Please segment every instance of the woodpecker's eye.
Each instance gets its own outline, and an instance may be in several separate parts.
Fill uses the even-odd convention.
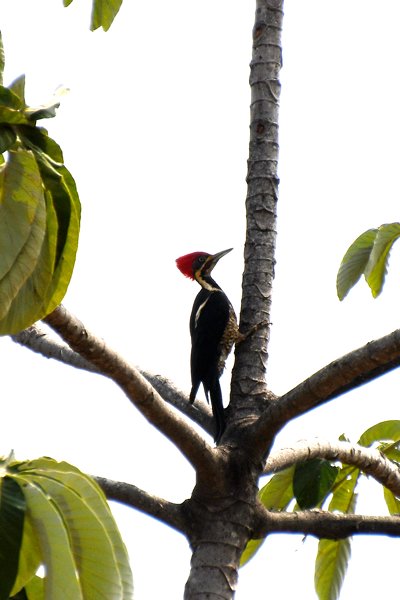
[[[201,263],[204,263],[205,259],[205,258],[204,256],[200,256],[198,260],[200,264]]]

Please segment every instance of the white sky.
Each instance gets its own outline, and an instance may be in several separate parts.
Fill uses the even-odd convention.
[[[228,0],[130,2],[126,0],[110,32],[89,32],[89,2],[76,2],[66,10],[55,0],[9,0],[2,5],[2,28],[7,61],[5,83],[26,72],[28,101],[32,104],[44,103],[60,83],[72,89],[54,121],[44,124],[64,150],[65,161],[77,181],[83,207],[81,240],[76,269],[64,304],[133,363],[171,378],[184,389],[189,389],[189,351],[188,318],[197,286],[182,277],[173,263],[177,256],[198,249],[215,252],[234,245],[235,251],[223,260],[214,274],[239,311],[244,231],[244,206],[250,93],[248,83],[254,3]],[[335,295],[335,274],[346,248],[364,229],[399,219],[399,109],[400,7],[397,1],[345,0],[286,0],[284,27],[284,68],[282,73],[279,232],[268,378],[271,389],[281,394],[333,359],[398,327],[400,248],[394,248],[388,280],[382,296],[374,302],[363,282],[340,304]],[[160,438],[110,382],[45,361],[3,339],[0,345],[2,372],[2,430],[0,454],[14,448],[19,459],[45,455],[67,460],[88,472],[125,480],[180,503],[193,487],[193,472],[168,442]],[[190,557],[185,540],[159,523],[119,506],[115,511],[132,559],[137,600],[181,598]],[[355,441],[363,430],[381,420],[399,418],[400,373],[395,373],[294,422],[278,437],[277,447],[305,437],[337,438],[343,431]],[[278,535],[266,543],[259,555],[241,573],[237,600],[262,597],[279,588],[279,598],[313,599],[313,541]],[[389,556],[398,550],[398,540],[359,538],[354,545],[353,557],[341,600],[352,600],[366,578],[365,560],[374,562],[375,576],[369,576],[365,600],[391,593],[399,581]],[[384,511],[379,492],[369,485],[364,510]],[[229,369],[222,381],[228,395]],[[148,457],[147,448],[158,448]]]

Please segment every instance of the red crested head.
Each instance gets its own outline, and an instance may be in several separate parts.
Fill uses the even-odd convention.
[[[209,276],[211,272],[221,257],[225,255],[233,249],[231,248],[213,255],[203,252],[194,252],[183,256],[176,259],[176,263],[179,270],[187,277],[191,279],[195,279],[202,285],[202,281],[204,277]]]
[[[204,257],[204,260],[211,255],[205,252],[197,251],[199,252],[193,252],[186,255],[180,257],[176,259],[176,263],[177,267],[181,272],[185,276],[191,279],[194,279],[194,274],[200,257]]]

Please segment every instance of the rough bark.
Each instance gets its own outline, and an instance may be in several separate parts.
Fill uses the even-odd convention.
[[[264,411],[269,399],[266,393],[265,380],[269,334],[272,283],[274,275],[276,230],[276,208],[278,196],[278,114],[280,90],[279,73],[282,65],[281,50],[281,34],[283,14],[283,0],[257,0],[255,22],[253,30],[253,51],[250,65],[251,111],[249,152],[247,182],[248,186],[246,202],[246,239],[244,251],[244,270],[242,284],[242,300],[240,318],[240,330],[245,333],[260,323],[266,324],[236,347],[236,356],[231,385],[230,417],[236,430],[240,424],[253,420],[255,413]]]

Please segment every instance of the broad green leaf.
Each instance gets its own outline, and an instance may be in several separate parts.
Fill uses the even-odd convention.
[[[36,534],[31,521],[29,519],[25,519],[24,524],[22,542],[20,552],[18,571],[18,574],[11,594],[14,595],[23,588],[28,588],[41,563],[42,557]],[[21,483],[15,477],[14,479],[16,483]]]
[[[12,125],[21,124],[25,124],[29,122],[27,117],[22,110],[11,108],[7,106],[2,106],[0,103],[0,124],[7,124]]]
[[[27,600],[44,600],[44,580],[38,576],[34,576],[29,582],[26,586],[25,589]]]
[[[308,509],[313,508],[321,504],[331,490],[339,469],[325,460],[315,458],[296,465],[293,480],[293,490],[298,504],[301,509]]]
[[[339,596],[347,569],[350,557],[351,547],[350,538],[342,540],[332,540],[322,539],[319,543],[315,566],[314,583],[319,600],[336,600]],[[338,473],[331,500],[329,506],[329,511],[335,511],[345,513],[345,514],[354,512],[356,503],[356,497],[355,490],[360,473],[359,469],[348,466],[344,466]]]
[[[79,236],[80,214],[80,204],[74,180],[66,168],[62,166],[57,168],[39,161],[39,165],[45,186],[50,193],[57,220],[57,244],[54,275],[45,300],[47,314],[59,305],[63,298],[70,282],[75,262]]]
[[[361,234],[351,245],[346,252],[342,260],[337,276],[337,294],[340,300],[343,300],[349,291],[357,282],[364,272],[370,256],[378,230],[376,229],[370,229]]]
[[[351,546],[350,539],[336,540],[320,539],[318,546],[318,551],[315,565],[314,584],[319,600],[338,600],[351,554]]]
[[[384,440],[395,442],[400,441],[400,420],[388,420],[376,424],[367,429],[361,436],[357,444],[367,447],[370,446],[374,443]]]
[[[26,503],[19,485],[10,478],[4,477],[0,479],[0,588],[0,600],[8,600],[16,578],[18,570],[20,549],[22,540]]]
[[[400,515],[400,499],[397,498],[390,490],[385,487],[383,487],[384,495],[384,497],[388,510],[391,515]]]
[[[8,108],[19,111],[23,108],[23,103],[17,94],[9,87],[5,87],[0,84],[0,106]]]
[[[80,219],[80,203],[74,180],[62,163],[62,152],[58,145],[41,129],[30,126],[21,126],[20,138],[31,151],[9,152],[9,159],[0,172],[0,334],[16,333],[45,316],[60,304],[68,287],[73,271],[78,243]]]
[[[78,576],[83,598],[94,598],[99,599],[122,598],[122,588],[119,571],[115,562],[115,557],[111,541],[103,524],[96,512],[92,510],[90,503],[65,484],[65,478],[61,482],[52,474],[36,475],[31,472],[29,480],[35,483],[50,497],[62,516],[70,541],[72,553]]]
[[[63,4],[65,8],[66,7],[69,6],[72,2],[74,0],[63,0]]]
[[[20,98],[9,88],[0,85],[0,106],[2,106],[17,110],[22,109],[23,105]]]
[[[269,510],[285,510],[293,499],[294,497],[292,484],[294,472],[294,466],[292,466],[272,476],[268,483],[259,491],[258,497],[262,504]],[[240,562],[240,566],[246,564],[255,554],[263,543],[265,539],[256,539],[248,542],[242,554]]]
[[[385,443],[387,444],[379,444],[377,449],[389,459],[393,462],[400,466],[400,449],[396,448],[393,443],[389,444]],[[396,441],[395,444],[399,444]]]
[[[273,475],[266,485],[261,488],[258,495],[260,502],[269,510],[285,510],[290,503],[294,499],[293,488],[292,484],[295,467],[292,466]]]
[[[365,271],[365,277],[374,298],[375,298],[381,293],[384,282],[387,269],[389,254],[393,244],[400,236],[400,223],[393,223],[380,226]]]
[[[66,462],[59,463],[51,459],[43,458],[18,465],[18,472],[38,484],[52,499],[61,511],[67,527],[82,589],[86,598],[106,599],[111,598],[129,600],[133,597],[132,577],[127,552],[103,492],[94,480]]]
[[[22,151],[10,153],[10,159],[0,173],[1,202],[0,207],[0,333],[14,333],[32,323],[32,315],[35,311],[34,307],[28,304],[24,306],[22,313],[14,310],[13,304],[22,287],[34,270],[41,251],[46,229],[46,211],[42,183],[38,169],[31,153]]]
[[[14,299],[10,309],[0,324],[5,331],[9,331],[20,330],[22,324],[19,319],[29,319],[30,324],[40,319],[49,312],[48,307],[52,292],[52,281],[54,278],[54,272],[57,244],[57,233],[58,225],[50,193],[46,193],[46,230],[40,253],[34,269],[23,285]],[[29,313],[27,309],[29,306]]]
[[[10,153],[8,161],[0,171],[0,280],[6,275],[25,245],[31,233],[31,229],[38,207],[42,201],[43,195],[41,177],[32,153],[23,151]]]
[[[35,153],[42,155],[42,153],[57,163],[56,167],[62,165],[63,161],[63,156],[61,148],[53,139],[49,137],[45,129],[31,125],[22,125],[18,127],[18,132],[24,145]]]
[[[119,10],[123,0],[93,0],[91,20],[90,29],[93,31],[100,27],[102,27],[104,31],[107,31],[110,27]]]
[[[9,89],[18,97],[20,101],[20,105],[22,108],[26,108],[25,95],[25,75],[21,75],[10,84]]]
[[[46,577],[44,583],[44,600],[84,600],[80,584],[76,574],[76,568],[68,534],[63,515],[59,508],[41,487],[28,478],[24,478],[20,475],[17,479],[22,482],[22,487],[27,504],[27,517],[31,522],[37,537],[43,563],[46,567]]]
[[[329,504],[329,510],[341,512],[346,514],[349,513],[354,512],[356,501],[355,489],[360,475],[360,470],[352,466],[344,465],[338,472],[332,495],[332,498]]]

